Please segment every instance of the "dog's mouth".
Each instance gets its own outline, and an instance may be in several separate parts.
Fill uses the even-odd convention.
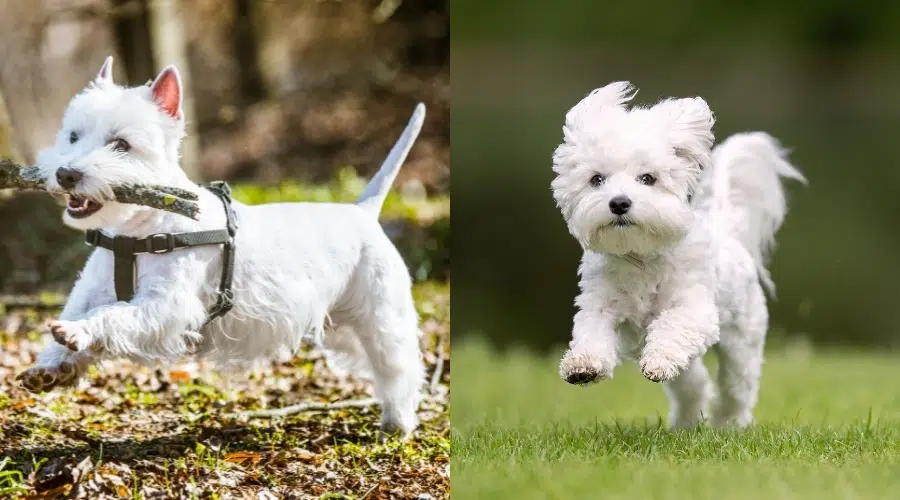
[[[103,206],[102,204],[74,194],[67,194],[67,212],[72,218],[80,219],[88,217],[100,210]]]
[[[633,226],[636,224],[631,220],[620,216],[611,222],[610,225],[619,228],[624,228]]]

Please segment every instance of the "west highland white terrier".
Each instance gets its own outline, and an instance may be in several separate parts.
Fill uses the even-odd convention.
[[[666,99],[650,107],[626,106],[636,93],[628,82],[616,82],[593,91],[566,114],[563,141],[554,152],[552,192],[571,233],[585,250],[580,267],[580,290],[571,341],[560,365],[560,376],[571,384],[585,384],[609,378],[621,358],[636,359],[645,378],[663,384],[670,399],[670,420],[672,427],[693,427],[709,415],[712,425],[748,426],[757,400],[768,314],[763,287],[775,291],[765,263],[787,211],[781,176],[806,183],[804,176],[786,161],[786,153],[773,138],[762,132],[735,134],[712,150],[714,115],[703,98]],[[714,388],[702,357],[711,346],[718,356],[718,392]]]
[[[107,59],[95,80],[69,103],[54,145],[40,152],[37,162],[51,192],[65,193],[69,199],[63,222],[76,229],[100,231],[100,240],[117,241],[116,237],[146,238],[147,251],[134,257],[132,298],[118,301],[114,252],[100,247],[91,254],[58,319],[49,325],[57,341],[39,354],[36,366],[19,375],[25,387],[36,392],[73,384],[89,365],[106,358],[122,357],[145,363],[172,362],[186,355],[236,365],[296,352],[305,339],[323,345],[332,367],[374,379],[376,395],[382,406],[381,431],[409,435],[417,425],[417,412],[424,375],[417,314],[411,292],[411,279],[404,261],[377,221],[380,210],[392,183],[420,131],[426,113],[422,104],[417,105],[411,121],[356,204],[310,203],[283,203],[247,206],[235,201],[230,203],[237,229],[233,239],[233,308],[221,317],[208,316],[220,293],[226,245],[210,244],[170,250],[183,234],[226,229],[228,220],[221,195],[193,183],[179,166],[179,147],[185,132],[180,75],[174,66],[167,67],[148,85],[130,88],[115,85],[112,78],[112,58]],[[183,188],[199,195],[199,220],[145,207],[112,202],[112,185],[157,184]]]

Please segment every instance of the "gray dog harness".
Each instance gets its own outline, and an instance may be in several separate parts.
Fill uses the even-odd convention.
[[[124,236],[111,237],[97,230],[87,230],[85,240],[88,245],[100,247],[112,251],[114,256],[114,283],[117,300],[126,302],[133,299],[135,288],[136,255],[144,253],[163,254],[188,247],[223,244],[223,268],[219,285],[217,301],[209,311],[204,327],[211,321],[226,314],[233,306],[233,292],[232,288],[235,246],[234,239],[237,228],[235,215],[231,205],[231,192],[229,187],[224,181],[215,181],[205,187],[221,199],[226,215],[226,229],[212,230],[184,233],[157,233],[144,238],[136,238]]]

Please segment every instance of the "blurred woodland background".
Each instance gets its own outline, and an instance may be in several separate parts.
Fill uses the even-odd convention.
[[[534,0],[455,1],[452,39],[454,95],[452,129],[454,164],[453,190],[457,232],[453,250],[456,275],[454,341],[482,335],[498,346],[546,349],[569,341],[581,250],[569,234],[550,194],[552,152],[561,139],[564,113],[592,89],[617,80],[629,80],[640,89],[635,102],[649,104],[666,96],[703,96],[717,115],[715,131],[718,142],[737,131],[764,130],[781,139],[810,181],[809,188],[789,186],[790,208],[771,267],[779,298],[770,302],[772,339],[886,347],[900,345],[900,230],[896,222],[900,201],[900,3],[887,1],[805,0],[711,0],[600,2],[563,0],[551,3]]]
[[[117,83],[144,84],[168,63],[177,65],[186,84],[185,108],[190,136],[183,146],[183,168],[198,182],[224,178],[256,201],[279,201],[281,192],[303,193],[305,185],[332,185],[340,192],[351,166],[351,185],[359,184],[352,171],[365,179],[375,172],[419,100],[429,108],[424,128],[394,188],[416,199],[449,195],[449,0],[44,0],[38,1],[0,0],[0,155],[30,164],[39,150],[51,143],[68,100],[92,79],[107,55],[115,55],[114,74]],[[88,250],[78,233],[61,225],[61,205],[44,193],[0,192],[0,292],[24,294],[48,290],[67,291]],[[443,214],[414,224],[422,227],[392,233],[414,269],[421,279],[449,274],[449,207]],[[250,186],[261,186],[269,191],[254,192]]]

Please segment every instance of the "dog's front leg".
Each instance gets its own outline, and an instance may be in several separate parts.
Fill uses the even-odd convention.
[[[52,342],[38,354],[35,366],[24,371],[17,378],[27,390],[37,393],[51,390],[58,386],[67,386],[74,385],[87,368],[96,361],[97,352],[93,350],[73,351],[60,344]],[[73,320],[84,315],[88,311],[91,297],[93,293],[87,280],[80,278],[75,284],[59,317],[63,320]],[[85,270],[90,270],[88,265]]]
[[[582,309],[575,315],[571,343],[560,364],[560,376],[569,383],[579,385],[590,383],[611,378],[617,362],[617,339],[615,329],[615,318],[611,315],[602,311]]]
[[[697,284],[677,291],[667,307],[652,321],[647,330],[646,342],[639,363],[643,375],[650,380],[656,382],[668,381],[679,375],[693,359],[704,354],[708,348],[719,341],[719,318],[712,291],[703,285]]]
[[[617,320],[616,312],[613,307],[615,293],[607,288],[601,266],[596,265],[587,254],[579,270],[581,277],[579,285],[581,292],[576,299],[577,312],[574,318],[571,343],[560,364],[560,376],[569,383],[580,385],[611,378],[618,361],[618,341],[615,329]]]
[[[611,378],[618,361],[616,325],[617,318],[611,306],[610,293],[606,288],[600,275],[585,267],[582,271],[582,279],[580,285],[582,292],[576,299],[578,310],[574,318],[571,343],[560,364],[560,376],[570,384],[585,384],[605,379]]]
[[[126,357],[150,361],[161,361],[186,354],[190,340],[196,340],[199,334],[188,330],[197,330],[206,318],[206,311],[192,279],[158,279],[149,284],[128,303],[121,302],[93,309],[81,320],[62,320],[51,323],[51,330],[57,342],[71,350],[81,352],[88,349],[99,349],[111,357]]]

